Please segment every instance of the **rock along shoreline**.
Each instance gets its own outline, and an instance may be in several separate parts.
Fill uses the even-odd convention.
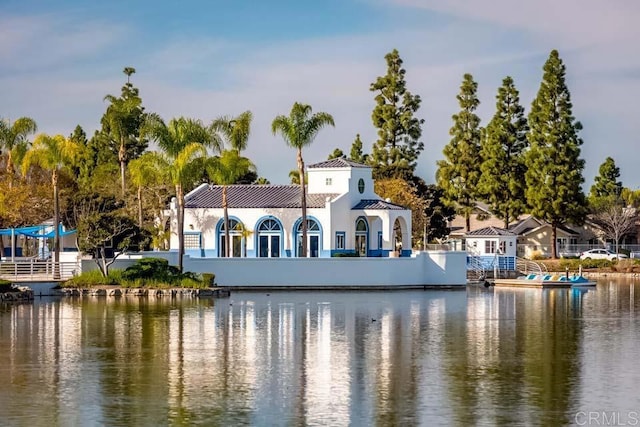
[[[211,288],[203,289],[181,288],[160,289],[144,288],[125,288],[115,287],[111,288],[99,287],[93,288],[62,288],[58,290],[59,294],[63,296],[70,297],[125,297],[129,296],[136,297],[205,297],[224,298],[230,296],[230,290],[225,288]]]

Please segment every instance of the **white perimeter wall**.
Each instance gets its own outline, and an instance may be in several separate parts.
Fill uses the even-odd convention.
[[[429,251],[417,253],[415,257],[395,258],[274,258],[270,259],[250,258],[196,258],[184,257],[184,270],[199,273],[209,272],[216,274],[216,281],[219,286],[238,287],[278,287],[282,286],[301,287],[332,287],[367,286],[371,287],[416,286],[433,286],[437,285],[458,286],[466,286],[466,252]],[[176,265],[177,252],[150,252],[142,256],[168,259],[171,264]],[[130,259],[120,258],[110,267],[123,269],[134,263],[141,255],[133,255]],[[83,260],[82,265],[83,271],[97,268],[93,260]]]

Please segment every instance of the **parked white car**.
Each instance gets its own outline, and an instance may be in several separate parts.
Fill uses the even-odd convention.
[[[625,254],[617,254],[607,249],[593,249],[580,253],[580,260],[595,259],[605,259],[610,260],[621,259],[625,259],[629,257]]]

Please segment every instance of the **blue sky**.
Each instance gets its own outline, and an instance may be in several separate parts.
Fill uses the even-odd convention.
[[[123,1],[94,2],[70,0],[53,2],[29,0],[3,0],[0,4],[0,116],[11,119],[26,115],[35,118],[41,132],[69,134],[78,123],[91,135],[105,109],[104,94],[118,94],[125,78],[121,71],[126,65],[137,68],[132,82],[139,87],[147,111],[157,112],[166,119],[182,115],[209,121],[221,115],[233,115],[250,109],[255,116],[247,154],[256,164],[260,174],[275,183],[287,183],[288,171],[295,168],[295,152],[270,133],[270,123],[277,114],[287,114],[294,101],[309,103],[315,110],[332,113],[337,127],[323,130],[305,154],[307,164],[323,160],[336,146],[347,153],[356,134],[360,133],[368,151],[377,136],[370,120],[374,96],[368,85],[387,70],[383,55],[397,47],[404,61],[409,90],[424,99],[418,115],[426,120],[422,137],[426,147],[419,160],[418,173],[431,183],[457,109],[456,97],[464,73],[470,72],[478,82],[482,123],[486,124],[494,112],[496,91],[505,75],[513,76],[527,112],[541,80],[543,65],[551,49],[558,49],[567,67],[567,80],[574,105],[574,115],[584,125],[582,155],[586,162],[584,191],[588,192],[600,164],[610,155],[621,169],[624,186],[640,189],[639,146],[640,122],[635,101],[640,94],[640,31],[635,23],[640,19],[640,2],[633,0],[473,0],[389,0],[257,1]]]

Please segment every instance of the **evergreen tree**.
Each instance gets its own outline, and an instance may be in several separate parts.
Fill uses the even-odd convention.
[[[524,179],[525,172],[524,159],[524,152],[528,145],[526,138],[528,127],[523,108],[519,102],[519,94],[511,77],[505,77],[497,95],[496,112],[488,126],[481,144],[481,175],[478,185],[478,189],[482,196],[489,204],[493,213],[499,218],[504,220],[505,228],[508,228],[509,223],[525,211],[526,205]]]
[[[424,213],[426,217],[426,226],[424,232],[424,241],[427,243],[436,239],[446,237],[449,233],[448,223],[452,220],[455,215],[455,210],[443,203],[444,194],[442,189],[438,186],[434,184],[427,184],[423,182],[417,186],[419,194],[425,201],[426,208]]]
[[[373,172],[374,178],[407,178],[414,173],[418,157],[424,148],[424,144],[420,140],[424,120],[413,117],[420,107],[421,99],[419,95],[412,95],[406,88],[405,71],[402,67],[403,62],[399,55],[398,51],[394,50],[385,56],[387,64],[387,75],[380,77],[371,85],[370,90],[377,93],[375,98],[376,104],[372,114],[373,125],[378,129],[378,139],[373,148],[372,156],[369,160],[374,169]]]
[[[270,181],[267,178],[263,177],[258,177],[253,184],[256,185],[270,185]]]
[[[582,174],[585,162],[580,157],[580,147],[583,142],[577,135],[583,126],[573,117],[570,94],[565,82],[566,69],[557,51],[553,50],[544,66],[543,79],[536,97],[533,102],[528,121],[530,128],[528,136],[530,148],[525,157],[527,169],[525,176],[527,187],[525,193],[532,214],[550,223],[552,228],[552,257],[557,258],[556,240],[557,236],[557,227],[566,222],[581,224],[586,214],[585,197],[581,187],[584,180]]]
[[[593,198],[609,197],[615,199],[619,199],[622,192],[622,182],[618,181],[620,174],[620,169],[617,167],[613,158],[609,157],[601,164],[599,170],[599,175],[595,177],[595,182],[590,191],[590,196]]]
[[[75,142],[79,148],[79,152],[75,159],[72,169],[73,176],[78,183],[84,178],[88,178],[94,166],[88,147],[88,140],[86,134],[81,126],[77,125],[72,133],[69,137],[69,139]]]
[[[452,206],[456,206],[458,212],[465,216],[466,224],[466,231],[470,231],[470,216],[474,208],[477,195],[477,187],[480,176],[480,143],[481,137],[480,118],[474,113],[480,103],[477,97],[477,85],[471,74],[465,74],[462,83],[460,93],[457,97],[461,108],[460,113],[453,115],[454,126],[450,129],[451,141],[442,149],[445,159],[437,162],[438,168],[436,175],[438,185],[443,189],[445,202]]]
[[[330,155],[329,155],[327,160],[330,160],[338,158],[345,158],[346,156],[341,149],[337,148],[336,147]]]
[[[357,134],[355,139],[351,147],[349,159],[355,162],[365,164],[367,163],[369,158],[368,154],[363,154],[363,144],[360,138],[360,134]]]

